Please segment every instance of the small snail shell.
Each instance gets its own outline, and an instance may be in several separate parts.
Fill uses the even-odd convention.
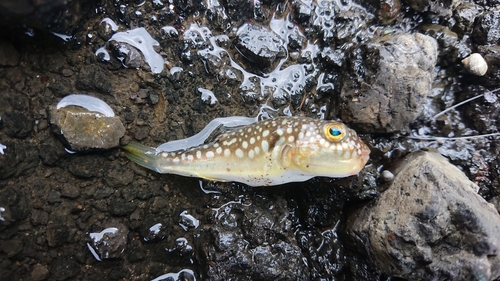
[[[474,53],[462,60],[462,63],[467,71],[472,74],[479,76],[483,76],[487,72],[488,68],[487,62],[484,59],[479,53]]]

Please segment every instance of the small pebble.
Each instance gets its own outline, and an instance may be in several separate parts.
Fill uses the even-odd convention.
[[[394,178],[394,174],[388,170],[383,170],[381,174],[382,179],[387,182],[392,181]]]

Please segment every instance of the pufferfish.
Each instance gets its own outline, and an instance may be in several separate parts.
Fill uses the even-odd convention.
[[[262,120],[218,135],[212,142],[183,150],[175,151],[164,151],[132,142],[123,147],[126,157],[140,165],[160,173],[168,173],[191,177],[197,177],[215,181],[227,182],[231,181],[243,183],[252,186],[268,186],[277,185],[293,182],[302,182],[317,176],[339,178],[358,174],[368,161],[370,150],[354,131],[340,122],[320,120],[304,117],[278,117],[273,119]]]

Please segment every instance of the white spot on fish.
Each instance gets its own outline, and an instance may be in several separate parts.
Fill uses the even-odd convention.
[[[268,152],[269,146],[268,142],[265,140],[264,139],[261,143],[261,145],[263,153],[267,153]]]
[[[242,150],[238,148],[239,149],[236,149],[235,153],[237,157],[241,158],[244,157],[244,154]]]
[[[175,158],[171,161],[175,164],[178,164],[180,161],[178,157]]]
[[[217,147],[216,152],[217,154],[221,154],[222,150],[222,148],[221,147]]]
[[[206,152],[206,157],[209,158],[213,158],[215,156],[213,152],[214,151],[210,151]]]
[[[292,133],[293,129],[290,127],[288,127],[286,131],[288,134]]]
[[[270,133],[269,130],[265,130],[262,134],[262,137],[267,137],[269,134]]]
[[[238,139],[234,138],[232,139],[228,142],[229,141],[225,141],[224,140],[223,145],[228,146],[229,146],[235,143],[237,140]]]
[[[245,149],[249,148],[248,147],[248,143],[245,141],[242,142],[242,147]]]
[[[289,142],[293,142],[295,140],[294,136],[289,136],[288,139]]]
[[[351,156],[351,155],[350,151],[345,151],[344,156],[345,159],[349,159]]]
[[[224,150],[224,156],[229,157],[231,153],[230,149],[225,148],[227,149]]]
[[[201,154],[202,154],[200,150],[199,149],[196,153],[196,156],[199,160],[201,158]]]
[[[259,154],[260,152],[260,148],[258,147],[256,147],[254,148],[255,154]]]
[[[254,144],[255,142],[255,138],[253,137],[251,138],[250,138],[249,142],[250,140],[250,144]]]
[[[188,155],[187,157],[188,161],[192,161],[194,159],[193,155]]]
[[[248,157],[252,159],[253,157],[254,159],[254,150],[250,150],[248,153]]]

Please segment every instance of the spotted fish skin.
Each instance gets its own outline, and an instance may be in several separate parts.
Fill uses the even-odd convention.
[[[301,182],[317,176],[332,177],[344,177],[357,174],[365,165],[369,158],[370,150],[354,131],[340,122],[320,120],[304,117],[279,117],[261,121],[221,134],[211,143],[180,151],[170,152],[160,151],[132,142],[124,147],[126,156],[141,165],[161,173],[169,173],[218,181],[232,181],[244,183],[251,186],[265,186],[276,185],[292,182]]]

